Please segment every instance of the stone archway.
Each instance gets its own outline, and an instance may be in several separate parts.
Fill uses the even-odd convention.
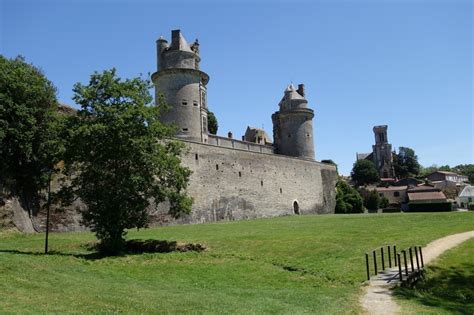
[[[299,215],[300,213],[300,209],[299,205],[297,201],[294,201],[293,204],[293,208],[294,214]]]

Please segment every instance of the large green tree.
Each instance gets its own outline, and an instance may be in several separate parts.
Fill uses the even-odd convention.
[[[58,132],[61,128],[61,120],[57,113],[56,89],[38,68],[25,62],[24,58],[20,57],[8,59],[0,55],[0,189],[11,193],[19,197],[29,211],[37,199],[39,191],[47,185],[50,172],[61,157],[62,147],[62,141],[58,136]]]
[[[208,116],[207,120],[208,128],[209,133],[212,134],[216,135],[218,130],[218,122],[213,112],[209,111],[208,112]]]
[[[351,177],[358,187],[359,186],[369,184],[377,183],[379,180],[379,174],[373,162],[366,160],[359,160],[354,163]]]
[[[363,200],[358,191],[349,185],[348,183],[341,179],[340,178],[336,186],[336,204],[335,213],[359,213],[363,212]]]
[[[77,83],[74,87],[74,101],[82,107],[69,121],[69,141],[65,155],[65,173],[68,177],[62,192],[67,197],[79,197],[87,207],[83,215],[84,223],[92,229],[100,241],[100,250],[113,255],[122,250],[127,229],[146,227],[148,220],[148,209],[165,201],[169,202],[171,216],[178,217],[183,213],[190,213],[192,201],[185,193],[190,171],[181,165],[180,156],[184,148],[182,143],[170,139],[174,132],[173,128],[163,125],[159,120],[160,106],[149,106],[152,100],[149,90],[150,85],[148,81],[137,78],[123,80],[117,77],[115,69],[92,74],[88,86]]]
[[[418,162],[418,158],[413,149],[406,147],[399,147],[399,152],[394,157],[393,165],[394,167],[395,173],[398,178],[405,178],[411,176],[417,176],[420,172],[420,165]]]

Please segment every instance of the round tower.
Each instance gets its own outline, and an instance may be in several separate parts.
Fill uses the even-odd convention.
[[[157,71],[151,77],[155,87],[155,103],[157,106],[161,105],[160,96],[163,95],[168,108],[162,111],[161,116],[161,122],[169,124],[173,124],[177,127],[176,134],[177,137],[189,140],[201,142],[207,142],[207,95],[206,86],[209,80],[209,76],[205,73],[199,70],[199,45],[197,40],[190,46],[181,34],[180,30],[173,30],[171,45],[161,36],[157,41]]]
[[[308,103],[305,98],[304,85],[300,84],[296,90],[293,85],[289,85],[285,91],[282,99],[279,104],[280,110],[276,112],[272,115],[275,152],[279,154],[314,160],[315,156],[313,134],[312,120],[314,116],[314,111],[308,107]]]

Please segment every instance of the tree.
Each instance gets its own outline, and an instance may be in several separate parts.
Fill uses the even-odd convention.
[[[469,181],[470,183],[474,183],[474,164],[460,164],[462,165],[458,165],[453,168],[452,171],[463,175],[468,176]]]
[[[169,139],[174,133],[173,129],[160,123],[159,118],[160,106],[147,106],[152,100],[149,90],[150,82],[137,78],[123,80],[117,77],[116,69],[92,74],[88,86],[77,83],[74,87],[74,101],[82,107],[77,114],[69,118],[69,140],[65,155],[65,172],[67,179],[62,190],[63,196],[69,197],[68,201],[78,197],[84,202],[87,208],[83,214],[83,222],[93,230],[100,241],[100,250],[109,254],[115,254],[123,249],[126,229],[146,227],[148,220],[148,207],[157,207],[160,202],[168,201],[170,206],[170,214],[177,219],[182,213],[190,213],[192,201],[184,192],[191,172],[180,164],[180,155],[185,147],[183,143]]]
[[[335,213],[359,213],[363,212],[363,200],[359,193],[345,181],[340,179],[336,186],[336,206]]]
[[[394,156],[394,160],[393,162],[395,173],[398,178],[405,178],[411,176],[417,176],[420,172],[420,166],[418,162],[418,159],[413,149],[406,147],[399,147],[399,152]]]
[[[207,120],[208,128],[209,133],[212,134],[216,135],[218,130],[218,122],[213,112],[209,111],[208,112],[208,116]]]
[[[389,207],[390,204],[388,198],[387,199],[384,195],[380,200],[380,204],[379,207],[381,208],[385,208]]]
[[[376,190],[371,190],[365,199],[364,202],[365,207],[370,210],[374,211],[378,209],[381,201],[379,196]]]
[[[61,140],[58,136],[58,130],[62,129],[61,120],[57,113],[56,89],[38,68],[25,62],[24,58],[7,59],[0,55],[0,190],[4,189],[19,197],[25,207],[31,212],[31,207],[35,206],[39,192],[47,185],[49,177],[54,165],[59,161],[62,151],[63,145]]]
[[[379,181],[379,175],[377,170],[375,167],[374,163],[368,160],[359,160],[354,163],[352,174],[352,178],[356,183],[356,185],[360,186],[362,185],[375,183]]]

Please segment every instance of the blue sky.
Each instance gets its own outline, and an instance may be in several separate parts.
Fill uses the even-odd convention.
[[[71,88],[76,81],[87,83],[92,72],[116,67],[121,77],[131,77],[156,71],[155,41],[161,34],[169,39],[171,30],[180,28],[189,42],[199,37],[202,62],[201,69],[209,74],[208,97],[210,108],[218,118],[220,135],[232,131],[235,137],[241,137],[248,125],[265,128],[271,136],[272,131],[271,114],[276,111],[285,87],[292,82],[305,84],[310,107],[315,110],[314,131],[317,160],[333,158],[342,174],[349,174],[357,152],[369,152],[374,141],[372,130],[373,125],[389,124],[388,137],[394,148],[405,145],[414,149],[422,165],[474,163],[473,134],[473,2],[452,0],[376,1],[84,1],[42,1],[0,0],[0,53],[8,58],[21,54],[30,62],[41,68],[58,89],[58,100],[74,106]]]

